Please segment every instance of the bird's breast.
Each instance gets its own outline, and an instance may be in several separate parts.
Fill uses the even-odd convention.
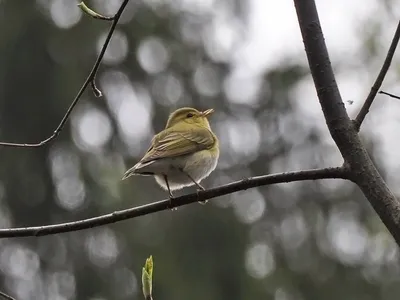
[[[199,181],[206,177],[216,168],[219,156],[219,151],[206,150],[202,150],[192,154],[188,157],[183,170],[187,173],[193,178],[197,181]]]

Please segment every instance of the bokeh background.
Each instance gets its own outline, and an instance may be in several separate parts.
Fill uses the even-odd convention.
[[[122,174],[139,159],[147,148],[153,134],[161,130],[170,112],[179,107],[213,108],[217,111],[210,121],[221,141],[221,155],[218,168],[203,184],[210,187],[252,176],[285,171],[341,165],[341,158],[327,131],[308,69],[293,3],[288,0],[131,0],[114,35],[97,77],[97,84],[105,96],[97,99],[88,88],[61,134],[54,142],[39,149],[0,148],[0,228],[52,224],[96,216],[166,198],[166,194],[149,177],[120,181]],[[340,180],[322,180],[255,188],[211,201],[206,207],[196,204],[94,229],[38,238],[0,239],[0,288],[21,300],[48,299],[54,300],[75,299],[105,300],[141,299],[141,267],[151,253],[155,259],[154,299],[229,300],[260,299],[288,300],[297,299],[398,299],[400,292],[399,252],[393,240],[358,189],[351,183]],[[0,1],[0,140],[11,142],[38,142],[52,133],[88,74],[103,43],[110,23],[93,19],[81,13],[75,0]],[[400,6],[392,0],[317,0],[317,6],[340,89],[350,115],[355,117],[383,61],[400,14]],[[392,190],[399,195],[399,163],[400,102],[379,94],[362,128],[363,139]],[[398,52],[384,84],[384,90],[399,94],[400,56]],[[97,0],[85,3],[103,15],[114,15],[122,0]],[[194,192],[190,187],[182,193]]]

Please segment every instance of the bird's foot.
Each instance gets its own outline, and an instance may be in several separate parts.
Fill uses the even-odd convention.
[[[197,194],[199,198],[199,192],[204,191],[206,190],[200,185],[199,186],[198,190],[197,188]],[[198,204],[204,205],[209,201],[207,200],[202,200],[197,202],[200,203]]]
[[[179,208],[173,206],[173,203],[174,197],[172,193],[170,193],[169,196],[169,207],[171,211],[175,211]]]

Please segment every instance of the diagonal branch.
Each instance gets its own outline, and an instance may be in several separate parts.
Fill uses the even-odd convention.
[[[231,194],[235,192],[261,186],[298,181],[325,179],[350,179],[348,171],[345,167],[339,167],[335,168],[329,168],[306,170],[301,171],[280,173],[254,177],[231,183],[214,188],[174,198],[171,205],[171,200],[164,200],[128,209],[114,212],[109,214],[83,220],[72,222],[53,225],[20,228],[0,229],[0,238],[41,236],[76,231],[87,229],[126,220],[153,213],[170,209],[199,201],[203,201],[225,195]]]
[[[392,98],[400,100],[400,97],[393,94],[382,91],[379,91],[379,94],[383,94],[388,96]]]
[[[14,300],[16,299],[11,296],[5,293],[0,291],[0,296],[5,299],[8,300]]]
[[[100,96],[101,92],[96,88],[95,83],[95,78],[105,53],[115,29],[122,14],[129,0],[124,0],[116,14],[115,14],[107,36],[102,48],[90,73],[74,99],[65,114],[57,127],[54,131],[53,134],[41,141],[36,143],[20,143],[4,142],[0,142],[0,146],[15,147],[21,147],[36,148],[41,147],[46,144],[54,140],[60,133],[63,129],[70,115],[75,107],[78,103],[84,91],[85,91],[89,84],[93,84],[92,85],[96,96]]]
[[[381,86],[390,66],[396,49],[400,38],[400,21],[399,21],[389,49],[384,62],[380,71],[371,89],[369,94],[366,99],[357,116],[353,122],[356,130],[359,131],[362,123],[364,120]]]
[[[352,179],[359,187],[392,235],[400,247],[400,204],[391,192],[384,181],[371,160],[354,127],[347,113],[338,88],[330,61],[314,0],[294,0],[296,10],[307,57],[310,69],[319,100],[329,131],[344,159],[345,165],[349,167]]]

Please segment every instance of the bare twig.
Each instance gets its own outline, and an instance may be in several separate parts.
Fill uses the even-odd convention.
[[[393,94],[382,91],[379,91],[379,94],[383,94],[389,96],[393,98],[398,99],[400,100],[400,96],[397,96]]]
[[[347,168],[342,167],[336,168],[329,168],[306,170],[301,171],[280,173],[254,177],[231,183],[207,190],[174,198],[171,205],[170,199],[156,202],[124,210],[118,211],[108,214],[83,220],[72,222],[53,225],[20,228],[0,229],[0,238],[41,236],[69,232],[87,229],[117,222],[161,211],[170,209],[199,201],[203,201],[247,189],[262,186],[280,183],[309,180],[328,179],[350,179]]]
[[[107,17],[100,14],[92,10],[91,10],[83,1],[79,3],[78,6],[81,10],[90,16],[96,19],[104,20],[106,21],[110,21],[114,20],[115,16],[113,17]]]
[[[23,147],[34,148],[41,147],[46,144],[54,140],[60,133],[63,129],[70,115],[75,107],[79,101],[83,93],[87,87],[95,78],[100,65],[110,41],[115,29],[118,22],[129,0],[124,0],[116,14],[115,14],[107,36],[103,46],[90,73],[69,107],[67,111],[57,127],[54,131],[52,135],[41,141],[36,143],[20,143],[0,142],[0,146],[15,147]]]
[[[16,300],[16,299],[5,293],[0,291],[0,296],[4,298],[4,299],[11,300]]]
[[[400,21],[399,21],[389,49],[384,62],[380,71],[371,89],[369,94],[366,99],[357,116],[353,122],[356,130],[359,131],[362,123],[364,120],[381,86],[390,66],[400,38]]]
[[[96,97],[100,97],[102,96],[102,92],[98,89],[95,82],[95,78],[93,78],[92,82],[91,80],[91,84],[92,90],[93,92]]]
[[[318,96],[319,101],[330,133],[344,159],[345,163],[349,168],[352,179],[359,187],[394,238],[397,244],[400,246],[400,204],[388,187],[377,170],[360,139],[358,133],[348,115],[343,102],[338,88],[330,61],[318,15],[314,0],[294,0],[296,10],[306,52],[310,69]]]

